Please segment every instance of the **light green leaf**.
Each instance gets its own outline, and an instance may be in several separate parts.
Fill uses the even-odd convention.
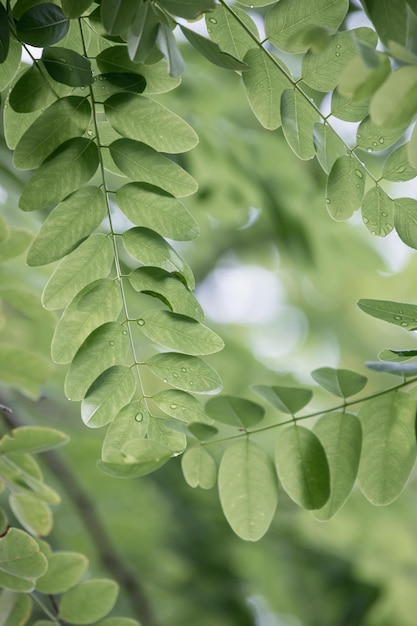
[[[375,505],[387,505],[398,497],[404,488],[416,458],[415,422],[417,403],[417,399],[411,395],[400,391],[396,391],[369,400],[360,408],[359,415],[363,431],[363,447],[359,470],[359,483],[362,491],[367,499]]]
[[[114,252],[111,240],[103,234],[93,234],[74,251],[60,262],[45,286],[42,296],[42,304],[48,309],[64,308],[80,290],[95,280],[107,277],[113,262]]]
[[[281,0],[268,11],[265,21],[266,38],[279,49],[291,52],[303,52],[309,47],[300,40],[299,35],[308,28],[316,25],[327,28],[332,31],[336,31],[342,22],[348,10],[349,4],[348,0],[302,0],[295,2],[291,0]]]
[[[399,236],[404,243],[413,248],[417,248],[417,202],[415,199],[406,197],[407,198],[399,198],[394,200],[394,220],[395,228]]]
[[[104,27],[109,34],[114,35],[119,35],[126,32],[135,16],[135,14],[142,0],[102,0],[101,5],[101,19]]]
[[[161,188],[176,197],[181,197],[193,194],[198,188],[196,181],[181,167],[174,162],[160,154],[152,148],[142,143],[129,139],[123,138],[112,142],[109,147],[111,156],[119,169],[129,178],[133,181],[145,182]]]
[[[5,534],[5,533],[10,525],[10,523],[8,518],[4,510],[0,508],[0,531],[1,535]],[[3,492],[4,488],[4,485],[2,485],[1,489]],[[0,615],[1,617],[1,612]],[[0,623],[1,625],[1,620]]]
[[[179,389],[196,393],[206,393],[211,394],[218,393],[222,387],[222,383],[220,377],[214,369],[202,360],[197,357],[169,352],[168,353],[156,354],[146,361],[145,365],[150,369],[152,373],[165,382]]]
[[[321,123],[321,122],[314,125],[313,132],[313,136],[317,159],[326,174],[328,175],[333,165],[338,158],[346,153],[346,147],[335,131],[326,123]]]
[[[60,601],[58,616],[61,619],[76,625],[90,624],[106,616],[114,606],[118,595],[119,587],[114,581],[102,579],[92,579],[78,585],[64,593]]]
[[[149,420],[149,412],[144,399],[140,401],[131,402],[122,408],[108,428],[103,444],[102,451],[102,461],[112,463],[125,463],[124,447],[129,441],[146,438]]]
[[[206,38],[180,24],[180,28],[183,34],[190,44],[202,55],[215,65],[216,65],[225,69],[241,71],[247,68],[246,64],[233,56],[225,52],[222,52],[218,45]]]
[[[413,179],[417,174],[417,170],[413,167],[409,161],[408,150],[408,142],[390,153],[386,161],[385,161],[382,174],[385,179],[396,182],[404,182]]]
[[[367,191],[362,203],[362,215],[363,221],[371,234],[384,237],[392,231],[394,226],[394,213],[395,203],[384,191],[378,184]]]
[[[311,374],[313,379],[322,387],[331,393],[339,397],[347,398],[360,392],[365,386],[367,382],[367,377],[351,370],[343,369],[336,369],[328,367],[324,367],[314,370]]]
[[[326,504],[320,509],[313,511],[314,517],[323,521],[328,520],[341,508],[351,492],[357,475],[361,453],[362,433],[360,422],[356,416],[346,413],[330,413],[321,417],[314,427],[314,431],[324,448],[330,468],[330,496]]]
[[[252,8],[255,7],[262,7],[273,4],[276,0],[238,0],[241,5]]]
[[[28,252],[27,259],[28,265],[33,266],[48,264],[65,256],[77,247],[80,242],[91,234],[100,224],[106,215],[106,202],[101,188],[89,186],[80,188],[59,204],[49,215],[43,224],[31,247]]]
[[[279,478],[283,487],[289,496],[298,504],[306,509],[319,509],[324,506],[330,496],[330,480],[329,467],[325,452],[322,445],[317,437],[312,431],[300,426],[291,426],[281,433],[276,443],[275,458]]]
[[[188,430],[192,436],[198,439],[202,442],[210,439],[218,433],[218,429],[210,424],[197,422],[193,422],[188,426]]]
[[[211,422],[207,416],[203,405],[192,395],[178,389],[165,389],[152,396],[152,399],[160,409],[170,416],[187,423],[196,422]]]
[[[7,95],[6,99],[3,114],[4,134],[7,145],[10,150],[14,150],[23,135],[33,123],[41,113],[41,111],[35,111],[27,113],[18,113],[9,105],[9,98]]]
[[[19,203],[20,208],[25,211],[33,211],[46,208],[56,204],[88,182],[96,171],[99,163],[97,146],[94,142],[86,138],[77,137],[68,140],[53,152],[34,174],[25,187]]]
[[[156,470],[166,463],[172,456],[172,450],[161,443],[150,439],[137,438],[129,441],[125,444],[121,455],[123,460],[117,463],[101,461],[97,463],[99,469],[108,474],[120,478],[132,478],[146,475]]]
[[[410,123],[417,109],[417,66],[403,66],[392,72],[373,96],[370,106],[370,114],[372,119],[376,125],[389,128],[397,128]]]
[[[357,147],[361,148],[369,152],[385,150],[397,142],[404,133],[407,127],[406,125],[399,128],[381,128],[374,124],[370,117],[368,115],[359,125],[357,132]]]
[[[56,319],[55,315],[45,310],[39,301],[38,293],[17,288],[11,287],[0,287],[0,299],[7,303],[11,310],[9,312],[10,317],[13,317],[17,312],[22,315],[25,319],[36,322],[40,322],[45,328],[53,328],[56,323]]]
[[[149,421],[148,438],[165,446],[176,456],[182,453],[187,448],[187,440],[185,434],[171,428],[166,425],[166,420],[155,417]]]
[[[134,258],[144,264],[157,267],[170,272],[176,273],[184,278],[189,288],[192,289],[195,287],[195,280],[192,272],[189,266],[181,258],[171,246],[159,235],[153,231],[147,228],[136,227],[124,232],[122,236],[124,245],[127,251]]]
[[[210,489],[215,486],[217,478],[217,468],[214,460],[202,445],[199,445],[186,450],[181,459],[181,466],[184,477],[188,485],[194,488],[199,487],[203,489]]]
[[[254,36],[254,38],[250,36],[237,20],[232,13],[222,6],[217,6],[215,10],[206,15],[205,19],[206,23],[207,31],[212,41],[218,44],[221,50],[246,63],[244,56],[249,49],[257,47],[255,39],[260,40],[257,26],[247,12],[237,7],[233,7],[233,12],[241,20]]]
[[[335,162],[330,172],[327,184],[326,193],[326,202],[328,211],[331,217],[336,221],[343,221],[350,218],[355,211],[360,207],[364,193],[365,185],[365,172],[359,163],[351,156],[346,155],[338,158]]]
[[[172,14],[178,16],[191,20],[197,19],[205,12],[211,11],[215,6],[214,0],[159,0],[160,6],[168,11]]]
[[[409,161],[409,167],[415,168],[417,164],[417,136],[416,127],[414,127],[410,140],[407,145],[408,149],[407,154]]]
[[[157,14],[153,6],[148,2],[142,2],[138,7],[135,15],[129,26],[127,38],[128,44],[128,51],[130,59],[135,62],[144,62],[149,56],[154,48],[159,30],[161,16]]]
[[[96,626],[142,626],[137,621],[129,618],[119,617],[111,617],[99,622]]]
[[[29,619],[32,611],[32,604],[28,594],[18,593],[5,589],[0,592],[0,626],[24,626]]]
[[[182,119],[161,104],[144,96],[120,93],[112,96],[104,102],[104,107],[107,118],[112,126],[119,134],[132,140],[136,140],[144,143],[158,151],[168,153],[180,153],[190,150],[198,144],[198,137],[194,130]]]
[[[91,68],[91,64],[89,60],[80,54],[67,48],[61,47],[52,47],[43,49],[42,60],[49,75],[56,81],[72,87],[84,87],[92,84],[94,79]]]
[[[367,42],[374,48],[377,43],[377,37],[375,32],[369,28],[360,28],[352,30],[340,32],[331,37],[325,49],[319,53],[316,53],[310,49],[303,58],[302,67],[302,78],[305,83],[314,89],[325,92],[332,91],[338,84],[343,69],[348,65],[349,61],[357,55],[357,39]]]
[[[250,107],[262,126],[270,130],[278,128],[281,124],[281,115],[280,104],[283,91],[287,88],[291,86],[291,81],[286,75],[288,72],[284,66],[281,70],[282,63],[275,62],[260,49],[250,49],[245,56],[244,60],[248,67],[246,71],[242,73],[242,77]]]
[[[35,169],[57,148],[68,139],[83,135],[89,124],[91,113],[91,108],[87,99],[74,96],[70,96],[61,99],[49,106],[33,123],[23,135],[16,147],[13,160],[15,166],[19,169]]]
[[[378,359],[385,361],[401,362],[406,361],[412,358],[417,356],[417,350],[402,350],[386,349],[381,351],[378,355]]]
[[[63,13],[60,7],[56,6],[50,2],[41,2],[41,3],[31,7],[16,21],[16,32],[19,39],[32,46],[44,48],[50,46],[64,38],[69,29],[69,22]]]
[[[205,355],[214,353],[223,349],[224,343],[222,339],[213,331],[204,325],[191,318],[168,311],[155,309],[151,309],[143,312],[141,318],[137,322],[144,334],[153,341],[168,348],[192,355]]]
[[[331,114],[336,117],[342,120],[352,122],[359,122],[369,113],[369,108],[370,98],[360,99],[356,100],[350,97],[344,96],[337,90],[335,90],[332,95],[331,108]]]
[[[141,267],[130,273],[129,280],[132,286],[135,290],[158,298],[164,302],[173,312],[188,316],[198,321],[204,320],[204,314],[198,302],[195,297],[177,277],[159,268],[153,267]]]
[[[46,107],[57,100],[57,99],[70,93],[69,87],[55,83],[48,74],[42,62],[38,61],[23,73],[13,87],[9,95],[9,102],[11,107],[18,113],[25,113],[37,111]]]
[[[36,536],[47,536],[52,529],[53,521],[51,510],[48,505],[31,494],[27,493],[16,493],[9,496],[9,502],[11,510],[21,525],[30,533]]]
[[[31,591],[34,587],[35,580],[44,574],[47,568],[47,560],[41,552],[36,541],[23,531],[15,528],[10,528],[4,536],[0,538],[0,585],[7,589],[19,591]]]
[[[78,584],[86,571],[88,564],[88,559],[82,554],[74,552],[67,552],[62,551],[52,553],[48,558],[48,569],[46,573],[36,581],[36,590],[49,595],[54,594],[62,594]]]
[[[16,387],[26,394],[33,398],[37,398],[40,393],[40,386],[46,383],[49,379],[52,373],[52,369],[50,363],[42,357],[38,355],[11,345],[4,344],[0,344],[0,380],[9,385]]]
[[[286,140],[290,147],[299,158],[305,160],[312,159],[315,155],[315,148],[313,138],[313,130],[315,125],[320,121],[320,117],[318,113],[311,105],[307,97],[303,95],[296,89],[286,89],[283,93],[281,99],[281,122],[284,135]]]
[[[93,0],[61,0],[62,7],[64,12],[67,17],[73,19],[81,16],[89,7],[92,3]]]
[[[220,500],[225,517],[236,534],[241,538],[248,541],[257,541],[266,533],[273,519],[278,501],[277,482],[272,463],[264,450],[249,439],[237,443],[228,448],[225,452],[220,463],[218,480]]]
[[[395,3],[391,0],[361,0],[363,6],[372,21],[379,36],[384,44],[388,44],[392,40],[405,45],[407,36],[407,17],[406,4],[405,0],[395,0]]]
[[[0,216],[0,244],[3,244],[8,238],[10,234],[10,230],[8,224],[4,218]]]
[[[129,367],[120,366],[114,366],[104,372],[93,384],[89,389],[87,394],[81,404],[81,416],[84,423],[91,428],[99,428],[111,422],[119,412],[132,398],[136,387],[136,383],[134,372]]]
[[[74,357],[68,370],[65,381],[65,393],[69,400],[82,400],[86,395],[90,387],[99,375],[110,367],[123,363],[129,348],[128,332],[123,325],[117,322],[107,322],[93,331],[83,343]]]
[[[262,421],[265,411],[260,405],[246,399],[228,395],[223,395],[209,400],[205,405],[205,409],[208,416],[214,420],[223,423],[240,428],[250,428]]]
[[[169,75],[174,78],[181,76],[183,74],[185,67],[184,61],[178,47],[176,39],[169,25],[164,22],[162,22],[159,27],[157,38],[157,45],[166,60],[168,68]]]
[[[417,305],[382,300],[366,299],[362,299],[357,302],[360,309],[369,315],[407,329],[408,330],[417,330]]]
[[[49,427],[33,426],[23,426],[13,429],[10,433],[3,436],[0,440],[0,453],[4,454],[13,452],[28,453],[35,454],[59,447],[68,443],[69,437],[60,431]]]
[[[365,362],[365,366],[374,371],[389,373],[395,375],[404,377],[409,376],[414,376],[417,372],[417,363],[387,362],[376,361],[376,362],[369,361]]]
[[[38,464],[35,461],[33,457],[27,454],[14,453],[7,456],[7,463],[1,456],[0,461],[1,468],[0,472],[4,481],[12,484],[14,491],[19,492],[23,490],[27,490],[46,503],[54,505],[60,503],[60,498],[58,494],[44,483],[42,474]]]
[[[295,414],[307,405],[310,401],[312,397],[312,392],[309,388],[297,387],[269,386],[265,385],[254,385],[253,390],[266,400],[273,406],[284,413]]]
[[[136,225],[146,227],[156,231],[165,237],[176,240],[190,240],[196,238],[199,233],[198,225],[192,216],[182,203],[182,202],[159,188],[142,183],[129,183],[116,190],[116,200],[123,213]]]
[[[356,100],[360,100],[366,98],[370,98],[380,86],[391,72],[391,67],[389,59],[386,55],[376,52],[376,57],[379,61],[379,65],[375,67],[367,65],[362,57],[358,55],[351,60],[339,76],[338,89],[342,96]]]
[[[122,301],[120,288],[116,281],[108,279],[100,279],[89,284],[77,294],[65,310],[57,324],[51,347],[51,353],[53,360],[57,363],[67,363],[71,362],[80,346],[94,329],[108,322],[112,322],[116,320],[122,308]]]
[[[146,81],[145,93],[154,94],[164,93],[176,88],[182,80],[178,77],[173,77],[168,75],[166,62],[163,60],[157,63],[150,65],[135,63],[130,60],[126,46],[113,46],[104,50],[98,55],[96,59],[98,66],[102,72],[122,72],[137,73],[144,77]]]
[[[3,91],[9,84],[13,79],[17,73],[19,69],[21,60],[22,52],[22,45],[15,39],[11,37],[10,41],[8,53],[7,58],[1,65],[0,80],[0,91]]]

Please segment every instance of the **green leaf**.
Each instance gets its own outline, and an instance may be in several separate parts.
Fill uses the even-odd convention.
[[[105,198],[100,188],[94,187],[82,187],[59,204],[48,216],[28,251],[27,262],[29,266],[37,266],[50,263],[70,253],[75,248],[98,227],[107,214]]]
[[[30,45],[43,48],[54,44],[61,40],[67,33],[69,29],[69,22],[62,11],[59,7],[49,2],[43,2],[32,7],[22,15],[20,19],[16,22],[16,31],[19,39]]]
[[[207,393],[211,394],[218,393],[222,387],[222,383],[220,377],[214,369],[202,360],[197,357],[167,352],[169,353],[155,354],[144,363],[151,371],[155,375],[166,383],[185,391],[190,391],[196,393]]]
[[[335,162],[330,172],[327,184],[326,193],[326,202],[328,211],[331,217],[336,221],[343,221],[350,218],[355,211],[360,207],[364,193],[365,187],[365,172],[359,163],[351,156],[344,155],[338,158]]]
[[[172,451],[160,442],[149,439],[138,438],[131,440],[124,445],[122,453],[123,462],[116,463],[112,462],[99,461],[97,465],[103,472],[115,477],[122,478],[131,478],[144,476],[156,470],[166,463],[172,456]]]
[[[102,449],[102,461],[112,463],[125,463],[124,447],[129,441],[146,438],[149,420],[149,412],[143,399],[140,401],[131,402],[122,408],[110,425],[106,433]]]
[[[311,105],[308,98],[295,89],[286,89],[283,93],[281,99],[281,120],[283,132],[286,140],[290,147],[299,158],[305,160],[312,159],[315,155],[315,148],[313,138],[313,134],[314,126],[320,121],[320,117],[318,113]]]
[[[259,34],[256,25],[247,12],[237,7],[233,7],[233,12],[245,25],[254,36],[253,39],[246,31],[232,13],[222,6],[217,6],[214,11],[210,12],[205,18],[208,33],[211,39],[219,46],[221,50],[246,63],[244,56],[249,49],[257,48],[255,39],[259,40]],[[267,55],[260,51],[262,55],[268,59]]]
[[[19,228],[10,229],[9,236],[6,241],[2,242],[0,249],[0,263],[2,263],[18,256],[27,249],[32,241],[33,235],[27,230]]]
[[[151,65],[136,63],[130,60],[126,46],[113,46],[104,50],[97,56],[96,61],[101,71],[105,73],[136,73],[144,77],[146,81],[146,86],[145,93],[152,94],[165,93],[177,87],[180,83],[181,79],[177,77],[172,77],[167,74],[167,67],[164,60]]]
[[[331,37],[325,49],[319,53],[309,50],[303,58],[302,67],[302,78],[305,83],[315,90],[326,92],[333,91],[339,83],[340,76],[344,68],[348,65],[349,61],[357,55],[357,39],[367,42],[374,47],[377,45],[377,37],[375,32],[369,28],[359,28],[348,31],[340,32]]]
[[[370,106],[370,114],[373,121],[376,125],[389,128],[396,128],[409,124],[414,116],[417,109],[417,67],[413,66],[405,66],[397,69],[391,73],[382,85],[376,92],[372,99]]]
[[[10,29],[8,21],[8,15],[7,11],[4,6],[0,3],[0,64],[3,64],[7,58],[9,50],[10,42]]]
[[[99,622],[96,626],[142,626],[137,621],[129,618],[119,617],[111,617]]]
[[[276,0],[238,0],[241,5],[252,8],[255,7],[262,7],[273,4]]]
[[[417,399],[411,395],[400,391],[395,391],[369,400],[360,408],[359,415],[363,431],[363,447],[359,470],[359,481],[360,487],[366,498],[375,505],[387,505],[398,497],[402,491],[413,467],[416,457],[415,422],[417,403]]]
[[[8,49],[7,57],[1,65],[0,80],[0,91],[4,90],[14,78],[20,66],[22,49],[21,43],[13,38],[10,41]]]
[[[101,5],[101,19],[104,27],[109,34],[114,35],[119,35],[126,32],[135,16],[136,11],[140,5],[142,0],[102,0]]]
[[[0,380],[9,385],[16,387],[33,398],[37,398],[40,393],[39,387],[48,381],[52,373],[52,369],[50,363],[42,357],[30,352],[11,345],[4,344],[0,344]]]
[[[173,312],[187,316],[199,321],[204,320],[204,314],[198,302],[195,297],[177,277],[159,268],[153,267],[141,267],[130,273],[129,280],[133,288],[137,291],[145,293],[151,296],[156,297],[163,301]]]
[[[325,452],[322,445],[317,437],[312,431],[300,426],[291,426],[281,433],[276,443],[275,456],[278,475],[283,487],[289,496],[298,504],[306,509],[319,509],[323,507],[329,498],[330,492],[330,480],[329,467]]]
[[[207,417],[204,406],[193,396],[185,392],[178,389],[165,389],[152,396],[152,399],[160,409],[170,416],[187,423],[196,422],[212,422]]]
[[[409,167],[414,169],[417,164],[417,136],[416,127],[414,127],[410,140],[407,145],[407,154],[409,161]]]
[[[313,512],[314,517],[322,521],[329,520],[341,508],[351,492],[357,476],[361,452],[362,438],[362,432],[360,422],[356,416],[346,413],[330,413],[321,417],[314,427],[314,431],[324,448],[330,468],[330,496],[325,506]]]
[[[105,101],[104,107],[107,118],[114,129],[122,136],[142,142],[161,152],[170,153],[178,153],[190,150],[198,144],[198,137],[194,130],[186,122],[159,103],[144,96],[119,93]]]
[[[135,62],[143,62],[148,58],[154,47],[157,37],[160,24],[160,17],[149,2],[142,2],[139,6],[132,22],[130,23],[128,33],[128,50],[130,59]]]
[[[7,463],[0,457],[1,471],[1,475],[7,482],[12,483],[15,491],[29,490],[33,494],[43,501],[49,504],[55,505],[60,503],[60,496],[52,489],[44,484],[42,473],[39,466],[36,462],[33,457],[27,454],[14,453],[7,456]]]
[[[208,355],[222,350],[224,346],[223,340],[213,331],[204,325],[191,318],[168,311],[155,309],[150,309],[143,312],[137,322],[144,334],[153,341],[168,348],[192,355]]]
[[[153,231],[147,228],[135,227],[123,233],[122,237],[124,245],[127,251],[131,256],[145,265],[155,266],[170,272],[176,273],[184,278],[189,288],[192,289],[195,287],[195,279],[189,266],[181,258],[171,246],[159,235]]]
[[[185,68],[185,64],[180,52],[175,38],[170,27],[162,21],[159,27],[157,38],[157,43],[158,47],[164,56],[166,60],[170,77],[175,78],[180,77],[183,73]]]
[[[69,437],[60,431],[48,427],[34,426],[22,426],[12,430],[10,434],[4,435],[0,440],[0,453],[5,454],[13,452],[28,453],[35,454],[59,447],[68,443]]]
[[[25,211],[35,211],[56,204],[88,182],[96,171],[99,163],[97,146],[94,142],[86,138],[77,137],[67,141],[52,153],[34,174],[25,187],[19,203],[20,208]]]
[[[223,395],[209,400],[205,405],[205,409],[208,416],[214,420],[223,423],[240,428],[250,428],[261,422],[264,416],[265,412],[264,408],[254,402],[238,397],[227,395]]]
[[[76,52],[67,48],[57,46],[44,49],[42,55],[42,60],[48,73],[56,81],[72,87],[81,87],[91,85],[94,79],[91,68],[91,64],[88,59]]]
[[[378,358],[383,361],[397,361],[401,362],[417,356],[417,350],[403,350],[385,349],[378,354]]]
[[[108,279],[100,279],[89,284],[77,294],[65,310],[57,324],[51,347],[51,353],[53,360],[57,363],[70,363],[81,345],[94,329],[108,322],[112,322],[116,320],[122,308],[122,301],[120,288],[116,281]]]
[[[60,262],[45,286],[42,296],[42,304],[48,309],[64,308],[80,290],[95,280],[107,277],[113,264],[114,252],[111,240],[103,234],[93,234],[69,255]]]
[[[394,213],[395,203],[383,190],[378,184],[367,191],[362,203],[362,215],[363,221],[371,234],[384,237],[392,231],[394,226]]]
[[[103,102],[111,96],[122,92],[134,94],[140,94],[146,89],[146,82],[144,77],[134,73],[121,73],[115,72],[111,73],[102,73],[95,77],[95,80],[92,86],[95,99],[99,102]],[[99,124],[105,120],[98,120]]]
[[[5,589],[0,592],[0,626],[24,626],[29,619],[32,611],[32,602],[27,594],[18,593]]]
[[[407,37],[407,17],[406,4],[405,0],[395,0],[395,3],[391,0],[361,0],[363,6],[370,18],[379,36],[384,44],[388,44],[392,40],[405,45]]]
[[[221,50],[217,44],[180,24],[180,28],[183,34],[188,41],[198,52],[212,63],[225,69],[241,71],[247,68],[246,63],[244,63],[230,54],[221,51]]]
[[[9,500],[10,508],[21,525],[30,533],[36,536],[47,536],[52,529],[53,521],[51,511],[47,504],[31,494],[25,493],[18,493],[9,495]]]
[[[391,301],[368,299],[362,299],[357,302],[360,309],[369,315],[407,329],[408,330],[417,330],[417,305]]]
[[[0,531],[1,535],[4,535],[10,525],[9,520],[4,510],[0,508]],[[2,490],[5,489],[3,485]],[[1,606],[1,601],[0,604]],[[0,615],[1,617],[1,612]],[[0,623],[1,625],[1,620]]]
[[[376,52],[376,57],[379,61],[379,65],[375,67],[367,65],[361,56],[357,56],[350,61],[347,66],[341,73],[339,77],[338,86],[339,91],[344,97],[351,98],[358,100],[371,97],[384,81],[391,72],[391,67],[390,62],[386,55]]]
[[[241,538],[248,541],[257,541],[266,533],[273,519],[278,501],[277,482],[272,463],[264,450],[249,439],[234,444],[225,451],[220,463],[218,480],[220,500],[225,517],[236,534]]]
[[[63,143],[69,139],[83,135],[89,124],[91,113],[91,108],[87,99],[75,96],[71,96],[66,98],[62,98],[51,105],[39,116],[22,136],[15,149],[13,160],[15,167],[19,169],[37,169],[49,155]]]
[[[319,26],[324,27],[332,31],[336,31],[344,19],[349,7],[349,0],[303,0],[295,2],[291,0],[282,0],[275,4],[266,15],[265,22],[266,38],[279,49],[290,52],[304,52],[308,46],[299,37],[300,33],[312,26]]]
[[[244,60],[248,67],[246,71],[242,73],[242,77],[250,107],[262,126],[270,130],[278,128],[281,124],[281,112],[280,107],[281,97],[284,90],[291,86],[291,80],[286,76],[287,68],[281,68],[281,63],[275,62],[270,56],[265,54],[263,50],[257,49],[250,49],[245,56]]]
[[[197,19],[204,13],[213,10],[215,6],[214,0],[159,0],[158,4],[163,8],[170,12],[171,14],[191,20]]]
[[[69,400],[82,400],[86,395],[90,387],[99,375],[107,369],[124,361],[129,347],[128,332],[123,325],[117,322],[107,322],[93,331],[83,343],[74,357],[68,370],[65,381],[65,393]]]
[[[266,400],[273,406],[284,413],[295,414],[307,405],[310,401],[313,395],[311,390],[307,388],[299,387],[267,386],[268,385],[254,385],[253,390]]]
[[[130,368],[118,365],[112,367],[104,372],[93,384],[89,389],[87,394],[81,404],[81,416],[84,423],[91,428],[99,428],[111,422],[122,408],[131,400],[135,391],[136,385],[134,372]]]
[[[88,564],[88,559],[81,553],[60,551],[52,553],[48,558],[48,569],[46,573],[36,581],[36,590],[49,595],[60,594],[67,591],[79,583],[86,571]]]
[[[369,152],[385,150],[397,142],[404,133],[407,127],[406,125],[399,128],[381,128],[374,124],[370,117],[368,115],[359,125],[357,132],[357,147],[361,148]]]
[[[8,224],[4,218],[0,216],[0,243],[3,244],[8,238],[10,234],[10,230]]]
[[[181,466],[184,477],[188,485],[194,488],[199,487],[203,489],[210,489],[215,486],[217,478],[217,468],[214,460],[202,445],[199,445],[186,450],[181,459]]]
[[[162,419],[154,417],[154,418],[150,420],[148,430],[148,438],[165,446],[169,449],[174,456],[181,454],[187,448],[187,439],[184,433],[180,432],[176,429],[175,430],[166,425],[166,419]]]
[[[409,376],[414,376],[417,372],[417,363],[409,363],[387,362],[375,361],[377,362],[365,362],[365,366],[374,371],[389,373],[395,375],[404,377]]]
[[[313,126],[313,137],[317,159],[326,174],[328,175],[333,165],[338,158],[346,153],[346,147],[338,135],[328,124],[319,122]]]
[[[197,223],[182,202],[159,188],[142,183],[129,183],[116,190],[116,201],[123,212],[134,224],[155,230],[163,236],[172,239],[181,241],[195,239],[199,234],[199,229]]]
[[[218,434],[218,429],[210,424],[197,422],[194,422],[188,425],[188,430],[192,436],[198,439],[203,442],[209,439]]]
[[[11,527],[4,536],[0,538],[0,582],[1,586],[7,589],[19,591],[31,591],[34,587],[35,579],[44,574],[47,568],[47,560],[41,552],[36,541],[23,531]]]
[[[181,197],[193,194],[198,188],[196,181],[181,167],[149,146],[131,139],[122,138],[111,143],[109,147],[111,155],[115,163],[124,174],[133,181],[146,182],[161,188],[176,197]]]
[[[91,5],[93,0],[61,0],[61,2],[64,13],[68,18],[73,19],[81,16]]]
[[[415,199],[406,197],[407,198],[399,198],[394,200],[394,206],[395,216],[394,220],[395,228],[402,241],[412,248],[417,248],[417,202]]]
[[[360,392],[365,386],[367,382],[367,378],[360,374],[351,370],[343,369],[336,369],[328,367],[325,367],[314,370],[311,374],[313,379],[322,387],[331,393],[339,397],[347,398]]]
[[[11,90],[9,96],[9,102],[11,107],[18,113],[26,113],[42,109],[54,102],[61,96],[68,95],[69,91],[68,87],[53,82],[46,71],[43,63],[38,61],[21,75]]]
[[[369,113],[369,108],[370,98],[360,99],[356,100],[350,97],[342,96],[338,90],[335,90],[332,95],[331,108],[331,114],[341,120],[353,122],[359,122]]]
[[[90,624],[106,616],[114,606],[116,601],[119,589],[117,584],[111,580],[99,579],[92,579],[78,585],[64,593],[60,601],[58,616],[61,619],[76,625]]]

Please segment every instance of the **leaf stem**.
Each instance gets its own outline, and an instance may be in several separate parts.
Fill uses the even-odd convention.
[[[61,626],[63,625],[63,622],[55,615],[49,610],[38,596],[33,592],[31,592],[30,595],[33,600],[37,603],[48,617],[48,618],[52,620],[54,624]]]

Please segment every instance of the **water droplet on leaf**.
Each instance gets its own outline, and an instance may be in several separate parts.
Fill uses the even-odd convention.
[[[135,417],[135,421],[139,422],[143,421],[143,414],[141,413],[137,413]]]
[[[177,405],[175,404],[170,404],[170,408],[174,410],[177,409]]]
[[[361,179],[363,178],[363,173],[358,169],[356,169],[355,172],[356,176]]]
[[[145,323],[146,322],[142,319],[138,319],[137,322],[138,325],[143,326]]]
[[[109,341],[109,345],[112,346],[116,345],[114,344],[116,343],[112,340],[113,341]]]
[[[213,24],[217,24],[217,19],[213,18],[214,17],[210,17],[209,20],[209,22]]]

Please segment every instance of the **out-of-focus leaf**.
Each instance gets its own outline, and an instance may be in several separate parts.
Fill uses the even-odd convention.
[[[49,379],[52,373],[52,369],[49,362],[40,356],[17,347],[5,344],[0,344],[0,380],[14,387],[16,387],[33,398],[39,397],[40,391],[40,386],[46,383]]]
[[[0,453],[7,453],[16,452],[25,453],[29,453],[33,454],[45,451],[65,445],[69,441],[69,437],[62,432],[52,428],[37,426],[22,426],[12,430],[10,434],[4,435],[0,440]]]
[[[29,595],[25,593],[18,593],[4,588],[0,593],[0,626],[24,626],[29,619],[32,612],[32,604]]]
[[[39,547],[35,540],[23,531],[11,527],[4,536],[0,538],[0,583],[3,588],[19,591],[33,591],[36,579],[43,575],[47,568],[47,561],[44,555],[40,551]]]
[[[262,421],[265,411],[260,405],[251,401],[241,398],[227,395],[223,395],[209,400],[205,406],[206,413],[215,421],[242,428],[250,428]]]
[[[52,553],[48,558],[48,569],[46,573],[36,581],[36,590],[42,593],[49,594],[60,594],[66,592],[80,582],[88,566],[88,559],[81,553],[60,551]]]
[[[113,607],[116,601],[119,589],[117,584],[111,580],[99,579],[91,579],[74,587],[62,595],[60,602],[58,615],[60,619],[64,620],[76,625],[90,624],[105,617]]]
[[[327,367],[323,367],[315,370],[311,373],[312,377],[318,384],[331,393],[339,397],[347,398],[360,392],[365,386],[367,382],[367,378],[359,373],[350,370],[342,369],[336,369]]]
[[[298,387],[268,386],[266,385],[254,385],[253,390],[266,400],[273,406],[284,413],[292,414],[296,413],[309,403],[312,397],[312,391],[306,388]]]
[[[11,510],[19,522],[27,531],[33,535],[41,537],[48,535],[52,529],[53,522],[51,510],[47,504],[33,495],[28,493],[12,493],[9,497],[9,502]]]

